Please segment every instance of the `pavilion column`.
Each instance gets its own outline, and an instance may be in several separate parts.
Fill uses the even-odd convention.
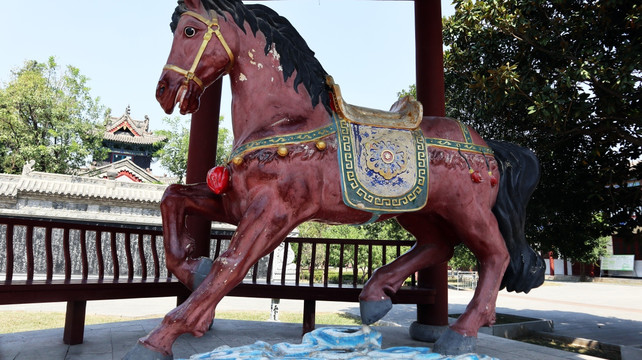
[[[443,67],[443,49],[441,5],[439,0],[415,0],[416,62],[416,80],[417,98],[423,105],[425,116],[445,116],[445,91]],[[411,336],[419,340],[434,341],[438,338],[441,332],[440,328],[448,325],[448,297],[447,274],[447,262],[421,270],[418,274],[418,285],[424,287],[432,287],[437,291],[434,305],[417,305],[417,321],[411,328]],[[431,330],[426,331],[423,325],[427,325]]]
[[[191,121],[186,178],[186,184],[205,183],[208,171],[215,166],[218,134],[222,85],[222,79],[217,82],[207,87],[201,96],[199,110],[192,115]],[[187,219],[187,227],[191,235],[196,239],[209,239],[211,228],[211,221],[201,218],[192,217]],[[210,256],[210,241],[197,241],[194,256]]]

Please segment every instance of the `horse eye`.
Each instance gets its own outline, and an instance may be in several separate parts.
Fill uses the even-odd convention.
[[[189,38],[193,37],[196,33],[196,29],[193,28],[193,27],[187,26],[189,27],[185,27],[184,31],[185,35]]]

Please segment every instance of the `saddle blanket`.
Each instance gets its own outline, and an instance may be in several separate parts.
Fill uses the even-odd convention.
[[[357,209],[369,211],[376,215],[420,210],[426,205],[428,197],[429,162],[427,157],[426,142],[420,129],[413,130],[377,127],[349,122],[335,113],[334,119],[337,130],[339,165],[340,163],[343,198],[346,205]]]

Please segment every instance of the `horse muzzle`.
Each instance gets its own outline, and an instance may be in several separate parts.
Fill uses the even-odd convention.
[[[184,82],[181,78],[175,79],[170,79],[175,76],[165,73],[164,73],[158,83],[156,91],[156,99],[167,114],[172,114],[177,103],[181,114],[193,113],[198,110],[200,102],[199,98],[202,91],[200,87],[194,85],[194,83]]]

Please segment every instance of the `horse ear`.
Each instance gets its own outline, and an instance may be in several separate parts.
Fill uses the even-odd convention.
[[[205,9],[204,8],[201,2],[201,0],[184,0],[184,3],[188,9],[189,9],[196,12],[202,12],[200,11]]]

